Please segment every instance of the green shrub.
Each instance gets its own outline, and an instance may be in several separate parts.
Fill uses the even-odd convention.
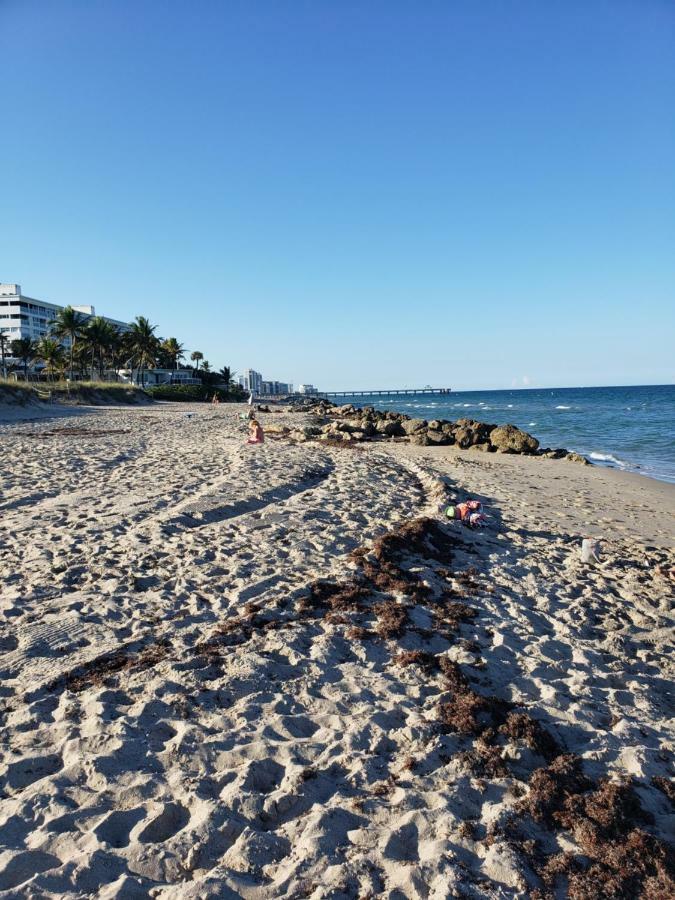
[[[175,385],[162,385],[147,387],[145,392],[154,399],[159,400],[201,402],[210,401],[215,393],[221,401],[227,402],[235,398],[219,389],[203,385]]]

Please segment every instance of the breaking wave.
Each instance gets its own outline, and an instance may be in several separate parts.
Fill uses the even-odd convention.
[[[630,464],[610,454],[606,454],[598,452],[590,452],[589,458],[596,461],[611,464],[623,469],[629,468]]]

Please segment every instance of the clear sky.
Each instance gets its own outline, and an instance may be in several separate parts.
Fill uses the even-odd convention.
[[[0,149],[0,281],[17,281],[27,294],[60,304],[94,303],[98,312],[127,320],[141,313],[218,366],[260,369],[266,378],[312,382],[323,389],[432,386],[482,388],[673,382],[675,373],[675,7],[673,0],[358,0],[0,0],[2,138]]]

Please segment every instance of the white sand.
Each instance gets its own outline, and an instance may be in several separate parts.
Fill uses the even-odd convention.
[[[554,461],[382,443],[354,450],[268,440],[262,447],[245,446],[238,407],[166,406],[13,413],[0,430],[3,482],[0,517],[0,897],[379,897],[524,896],[534,878],[503,837],[483,839],[513,811],[518,787],[542,760],[523,748],[505,748],[514,764],[508,777],[481,779],[464,762],[472,739],[439,731],[435,710],[444,690],[435,676],[391,660],[399,650],[426,649],[458,661],[479,691],[516,703],[549,728],[564,748],[581,756],[593,776],[631,774],[642,786],[640,797],[655,818],[653,833],[663,836],[671,823],[665,798],[649,781],[665,774],[673,747],[672,672],[674,487],[617,472]],[[348,579],[355,569],[347,554],[410,518],[437,513],[443,486],[458,497],[478,496],[490,517],[490,528],[472,533],[456,524],[452,574],[477,569],[468,603],[480,612],[454,642],[423,632],[433,623],[429,607],[407,603],[409,620],[420,627],[395,640],[352,640],[344,623],[298,614],[298,601],[315,578]],[[224,624],[254,608],[288,627],[254,631],[216,653],[199,648]],[[147,663],[69,687],[57,679],[119,649]],[[603,536],[603,563],[584,567],[578,556],[582,534]],[[55,429],[121,430],[116,434],[47,434]],[[434,590],[444,579],[431,565],[419,569]],[[264,424],[300,419],[297,413],[263,415]]]

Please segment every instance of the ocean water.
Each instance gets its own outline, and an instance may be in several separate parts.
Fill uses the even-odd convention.
[[[675,484],[675,385],[652,386],[542,389],[456,392],[446,395],[347,396],[343,399],[331,397],[333,401],[393,410],[426,419],[439,418],[453,420],[464,417],[497,424],[511,423],[533,434],[543,447],[562,447],[582,453],[596,464],[635,472]]]

